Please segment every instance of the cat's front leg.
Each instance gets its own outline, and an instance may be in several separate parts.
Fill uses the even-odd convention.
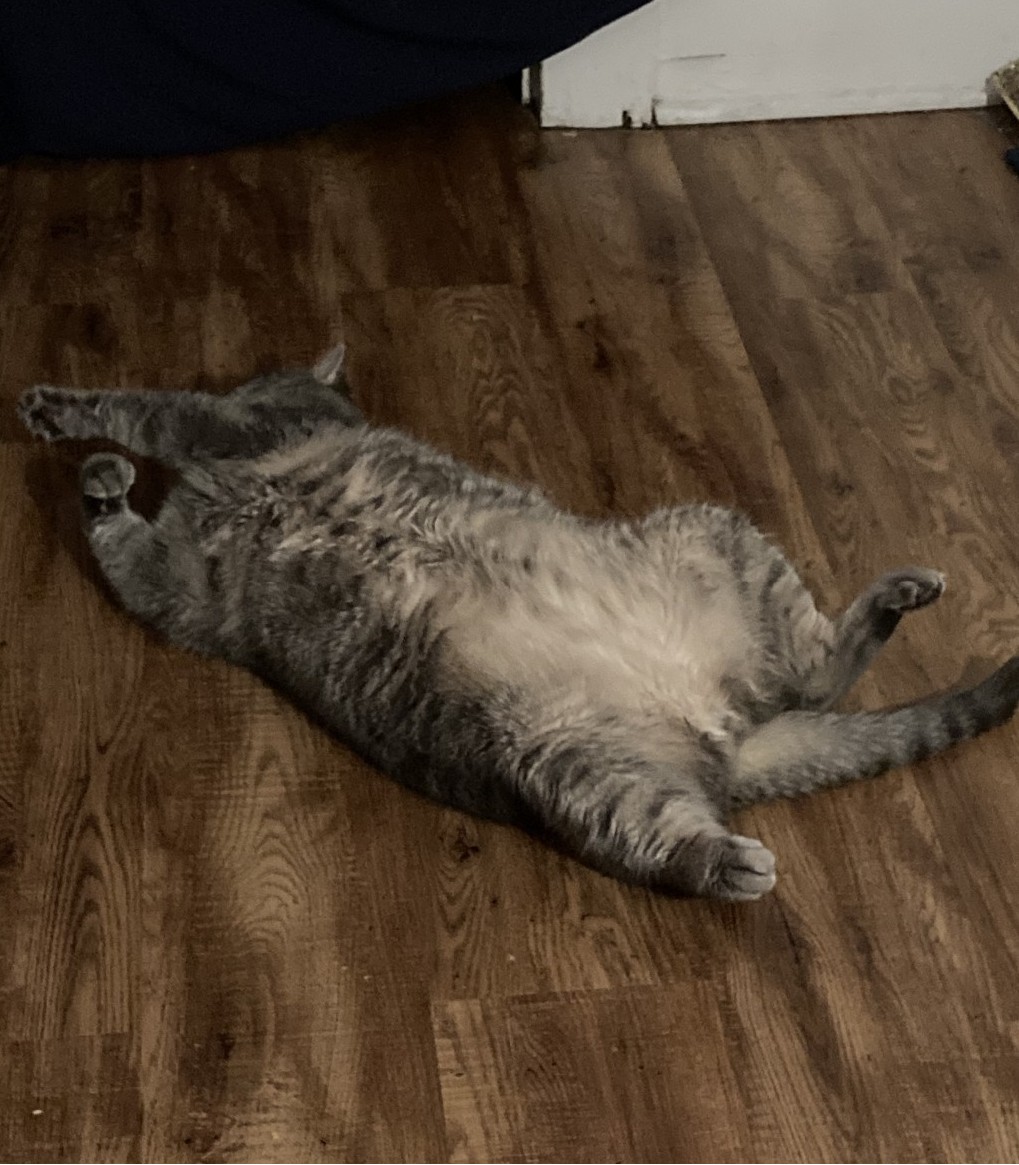
[[[223,397],[205,393],[150,390],[123,390],[85,391],[41,385],[24,392],[17,406],[20,418],[30,432],[48,441],[67,439],[102,439],[112,441],[136,454],[178,467],[200,460],[257,456],[296,436],[308,435],[302,427],[313,413],[301,406],[291,415],[236,395]],[[355,410],[333,391],[320,386],[316,389],[338,403],[334,412],[321,414],[323,419],[352,415]]]
[[[49,442],[70,439],[86,440],[107,435],[99,407],[99,393],[42,385],[37,385],[23,393],[18,403],[17,410],[19,418],[30,433]]]
[[[115,454],[96,454],[86,460],[82,468],[81,478],[84,506],[87,517],[92,520],[114,514],[127,507],[127,496],[136,476],[134,466],[125,458]]]
[[[101,439],[115,442],[141,456],[172,460],[181,448],[180,431],[185,424],[201,433],[217,435],[222,428],[232,432],[237,423],[226,423],[220,414],[225,408],[216,398],[201,394],[178,392],[110,389],[97,391],[38,385],[22,394],[17,407],[19,417],[29,432],[47,441]]]
[[[177,566],[160,531],[130,507],[128,495],[135,478],[134,468],[127,459],[117,454],[99,453],[84,461],[81,472],[82,504],[87,538],[94,556],[105,578],[128,610],[162,629],[165,616],[173,608],[179,584],[175,577]]]

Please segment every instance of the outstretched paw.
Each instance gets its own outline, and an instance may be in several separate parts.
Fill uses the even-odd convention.
[[[47,441],[75,436],[72,420],[74,411],[74,391],[43,385],[39,385],[25,391],[20,397],[17,407],[18,416],[30,433]]]
[[[776,882],[775,856],[759,840],[732,834],[714,839],[710,852],[710,860],[704,892],[708,896],[729,901],[745,901],[757,899],[772,890]]]
[[[92,517],[113,512],[121,508],[126,503],[126,496],[135,479],[135,470],[130,461],[120,455],[111,453],[98,453],[91,456],[84,462],[81,472],[81,485],[87,513]]]
[[[878,600],[884,609],[902,612],[919,609],[932,603],[944,593],[946,583],[944,575],[932,569],[917,567],[909,567],[885,575],[877,582]]]

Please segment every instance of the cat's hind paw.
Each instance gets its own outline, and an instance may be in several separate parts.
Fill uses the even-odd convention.
[[[733,901],[747,901],[756,899],[771,891],[776,883],[776,864],[774,855],[758,839],[732,834],[715,839],[713,843],[710,863],[704,893],[710,897]]]
[[[81,472],[81,485],[86,509],[91,517],[115,511],[125,504],[127,495],[135,479],[135,467],[125,458],[115,453],[98,453],[91,456],[84,462]]]
[[[946,586],[945,576],[936,570],[919,567],[910,567],[886,574],[879,581],[881,605],[886,609],[903,612],[922,608],[934,602],[943,594]]]

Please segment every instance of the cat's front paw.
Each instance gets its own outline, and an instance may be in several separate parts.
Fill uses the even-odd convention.
[[[47,441],[54,441],[71,435],[67,423],[70,412],[70,405],[67,390],[44,385],[39,385],[24,391],[17,404],[17,412],[20,420],[30,433]]]
[[[885,609],[903,612],[922,608],[937,600],[944,592],[946,585],[945,576],[936,570],[918,567],[910,567],[887,574],[880,579],[878,584],[881,604]]]
[[[135,467],[125,458],[115,453],[98,453],[91,456],[84,462],[81,472],[81,484],[86,511],[91,517],[112,512],[122,507],[135,478]]]

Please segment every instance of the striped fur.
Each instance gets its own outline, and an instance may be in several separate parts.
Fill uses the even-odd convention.
[[[944,580],[934,571],[911,567],[882,577],[833,622],[820,613],[788,560],[742,516],[717,507],[689,506],[660,511],[638,522],[590,523],[560,511],[539,493],[487,478],[399,433],[368,426],[343,389],[341,353],[330,354],[314,371],[260,378],[227,395],[32,388],[18,406],[29,431],[47,439],[104,438],[177,468],[180,480],[151,524],[129,507],[133,468],[118,455],[97,454],[84,463],[82,478],[88,537],[102,571],[126,608],[179,644],[247,666],[283,689],[370,760],[412,788],[464,810],[538,830],[607,874],[673,891],[732,899],[758,898],[775,884],[774,858],[759,842],[730,832],[724,820],[731,809],[772,797],[796,795],[918,760],[1008,719],[1019,700],[1019,660],[1014,659],[977,687],[885,711],[844,716],[829,710],[874,658],[903,615],[940,597]]]

